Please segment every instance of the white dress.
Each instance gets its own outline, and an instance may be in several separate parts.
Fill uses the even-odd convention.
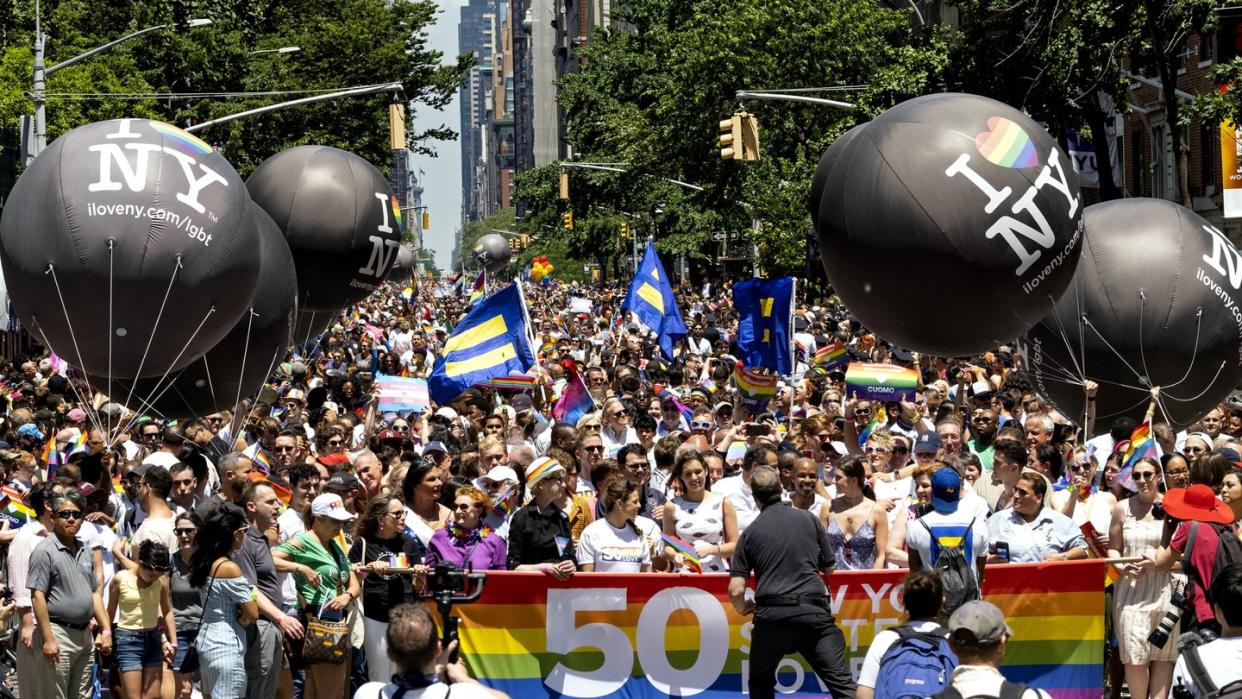
[[[679,496],[673,499],[676,536],[691,545],[696,541],[703,541],[710,544],[720,545],[724,544],[723,496],[706,493],[703,502],[690,502]],[[709,555],[701,559],[702,573],[728,572],[729,559],[715,555]],[[684,564],[677,572],[691,572]]]

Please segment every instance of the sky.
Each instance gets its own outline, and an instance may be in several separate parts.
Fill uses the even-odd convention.
[[[436,153],[437,157],[417,156],[413,168],[422,170],[423,204],[429,206],[431,227],[425,236],[424,246],[434,251],[436,265],[441,269],[447,268],[450,262],[454,237],[461,218],[461,170],[459,141],[433,141],[428,144]],[[430,31],[430,48],[443,52],[445,63],[453,63],[458,51],[457,29],[459,18],[460,0],[436,0],[440,10],[435,24]],[[412,105],[414,128],[418,130],[446,125],[456,131],[459,127],[459,99],[455,95],[453,101],[442,110],[434,111],[423,105]]]

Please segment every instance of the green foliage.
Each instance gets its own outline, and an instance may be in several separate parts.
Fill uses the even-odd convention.
[[[581,162],[628,162],[626,174],[570,168],[570,201],[557,200],[557,165],[519,174],[516,195],[533,207],[528,222],[557,225],[563,208],[573,209],[578,229],[566,241],[569,252],[628,276],[629,245],[619,239],[620,216],[629,214],[638,236],[652,235],[662,253],[682,254],[709,266],[721,252],[712,235],[726,229],[749,236],[755,220],[763,269],[774,274],[805,268],[804,238],[811,225],[805,197],[820,154],[838,133],[898,101],[934,88],[946,60],[943,42],[934,33],[913,31],[908,10],[893,10],[868,0],[774,0],[762,3],[720,3],[701,0],[635,0],[614,11],[634,30],[602,35],[576,53],[582,69],[561,79],[557,97],[567,116],[567,138]],[[744,106],[759,118],[762,159],[758,162],[721,161],[717,152],[718,123],[735,110],[737,90],[802,88],[867,84],[867,89],[831,95],[858,104],[856,111],[785,102],[749,102]],[[702,187],[701,192],[669,182],[675,179]]]
[[[438,109],[450,101],[471,58],[464,56],[445,66],[440,52],[428,50],[428,32],[438,12],[435,0],[136,0],[108,3],[84,0],[42,2],[43,30],[49,37],[46,62],[50,65],[137,30],[159,24],[173,25],[130,41],[52,75],[48,82],[48,93],[204,93],[270,91],[329,91],[353,86],[392,82],[402,83],[407,101]],[[348,149],[386,170],[390,157],[387,126],[388,95],[347,98],[291,108],[210,128],[198,135],[221,148],[243,177],[271,154],[295,145],[317,143]],[[77,126],[97,120],[127,116],[158,118],[182,126],[306,95],[288,94],[233,99],[212,97],[125,100],[114,98],[81,100],[52,95],[47,102],[49,140]],[[24,93],[32,90],[34,0],[0,0],[0,125],[15,125],[19,115],[34,112]],[[455,138],[451,130],[435,129],[406,135],[413,151],[427,153],[429,139]],[[302,51],[288,55],[253,51],[297,45]],[[211,18],[209,27],[183,28],[185,20]]]

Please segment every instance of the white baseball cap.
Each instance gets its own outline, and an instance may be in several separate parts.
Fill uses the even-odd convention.
[[[324,493],[319,495],[313,500],[311,508],[312,515],[328,517],[343,522],[353,520],[355,516],[347,510],[341,497],[333,493]]]

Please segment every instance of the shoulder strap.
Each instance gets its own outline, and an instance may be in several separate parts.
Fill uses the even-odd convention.
[[[1003,679],[999,694],[999,699],[1023,699],[1025,693],[1028,689],[1028,685],[1021,683],[1012,683]]]
[[[1189,529],[1187,539],[1182,556],[1184,562],[1189,560],[1197,535],[1199,524],[1196,520],[1189,522]]]
[[[951,682],[947,682],[945,688],[940,692],[932,696],[932,699],[963,699],[962,694],[957,689],[952,686]]]
[[[208,587],[200,609],[200,618],[198,624],[201,627],[202,622],[210,595],[219,566],[222,565],[223,561],[217,561],[213,568]]]
[[[1194,684],[1199,697],[1206,697],[1214,695],[1218,688],[1212,681],[1199,653],[1199,646],[1195,645],[1185,651],[1184,656],[1186,661],[1187,669]]]

